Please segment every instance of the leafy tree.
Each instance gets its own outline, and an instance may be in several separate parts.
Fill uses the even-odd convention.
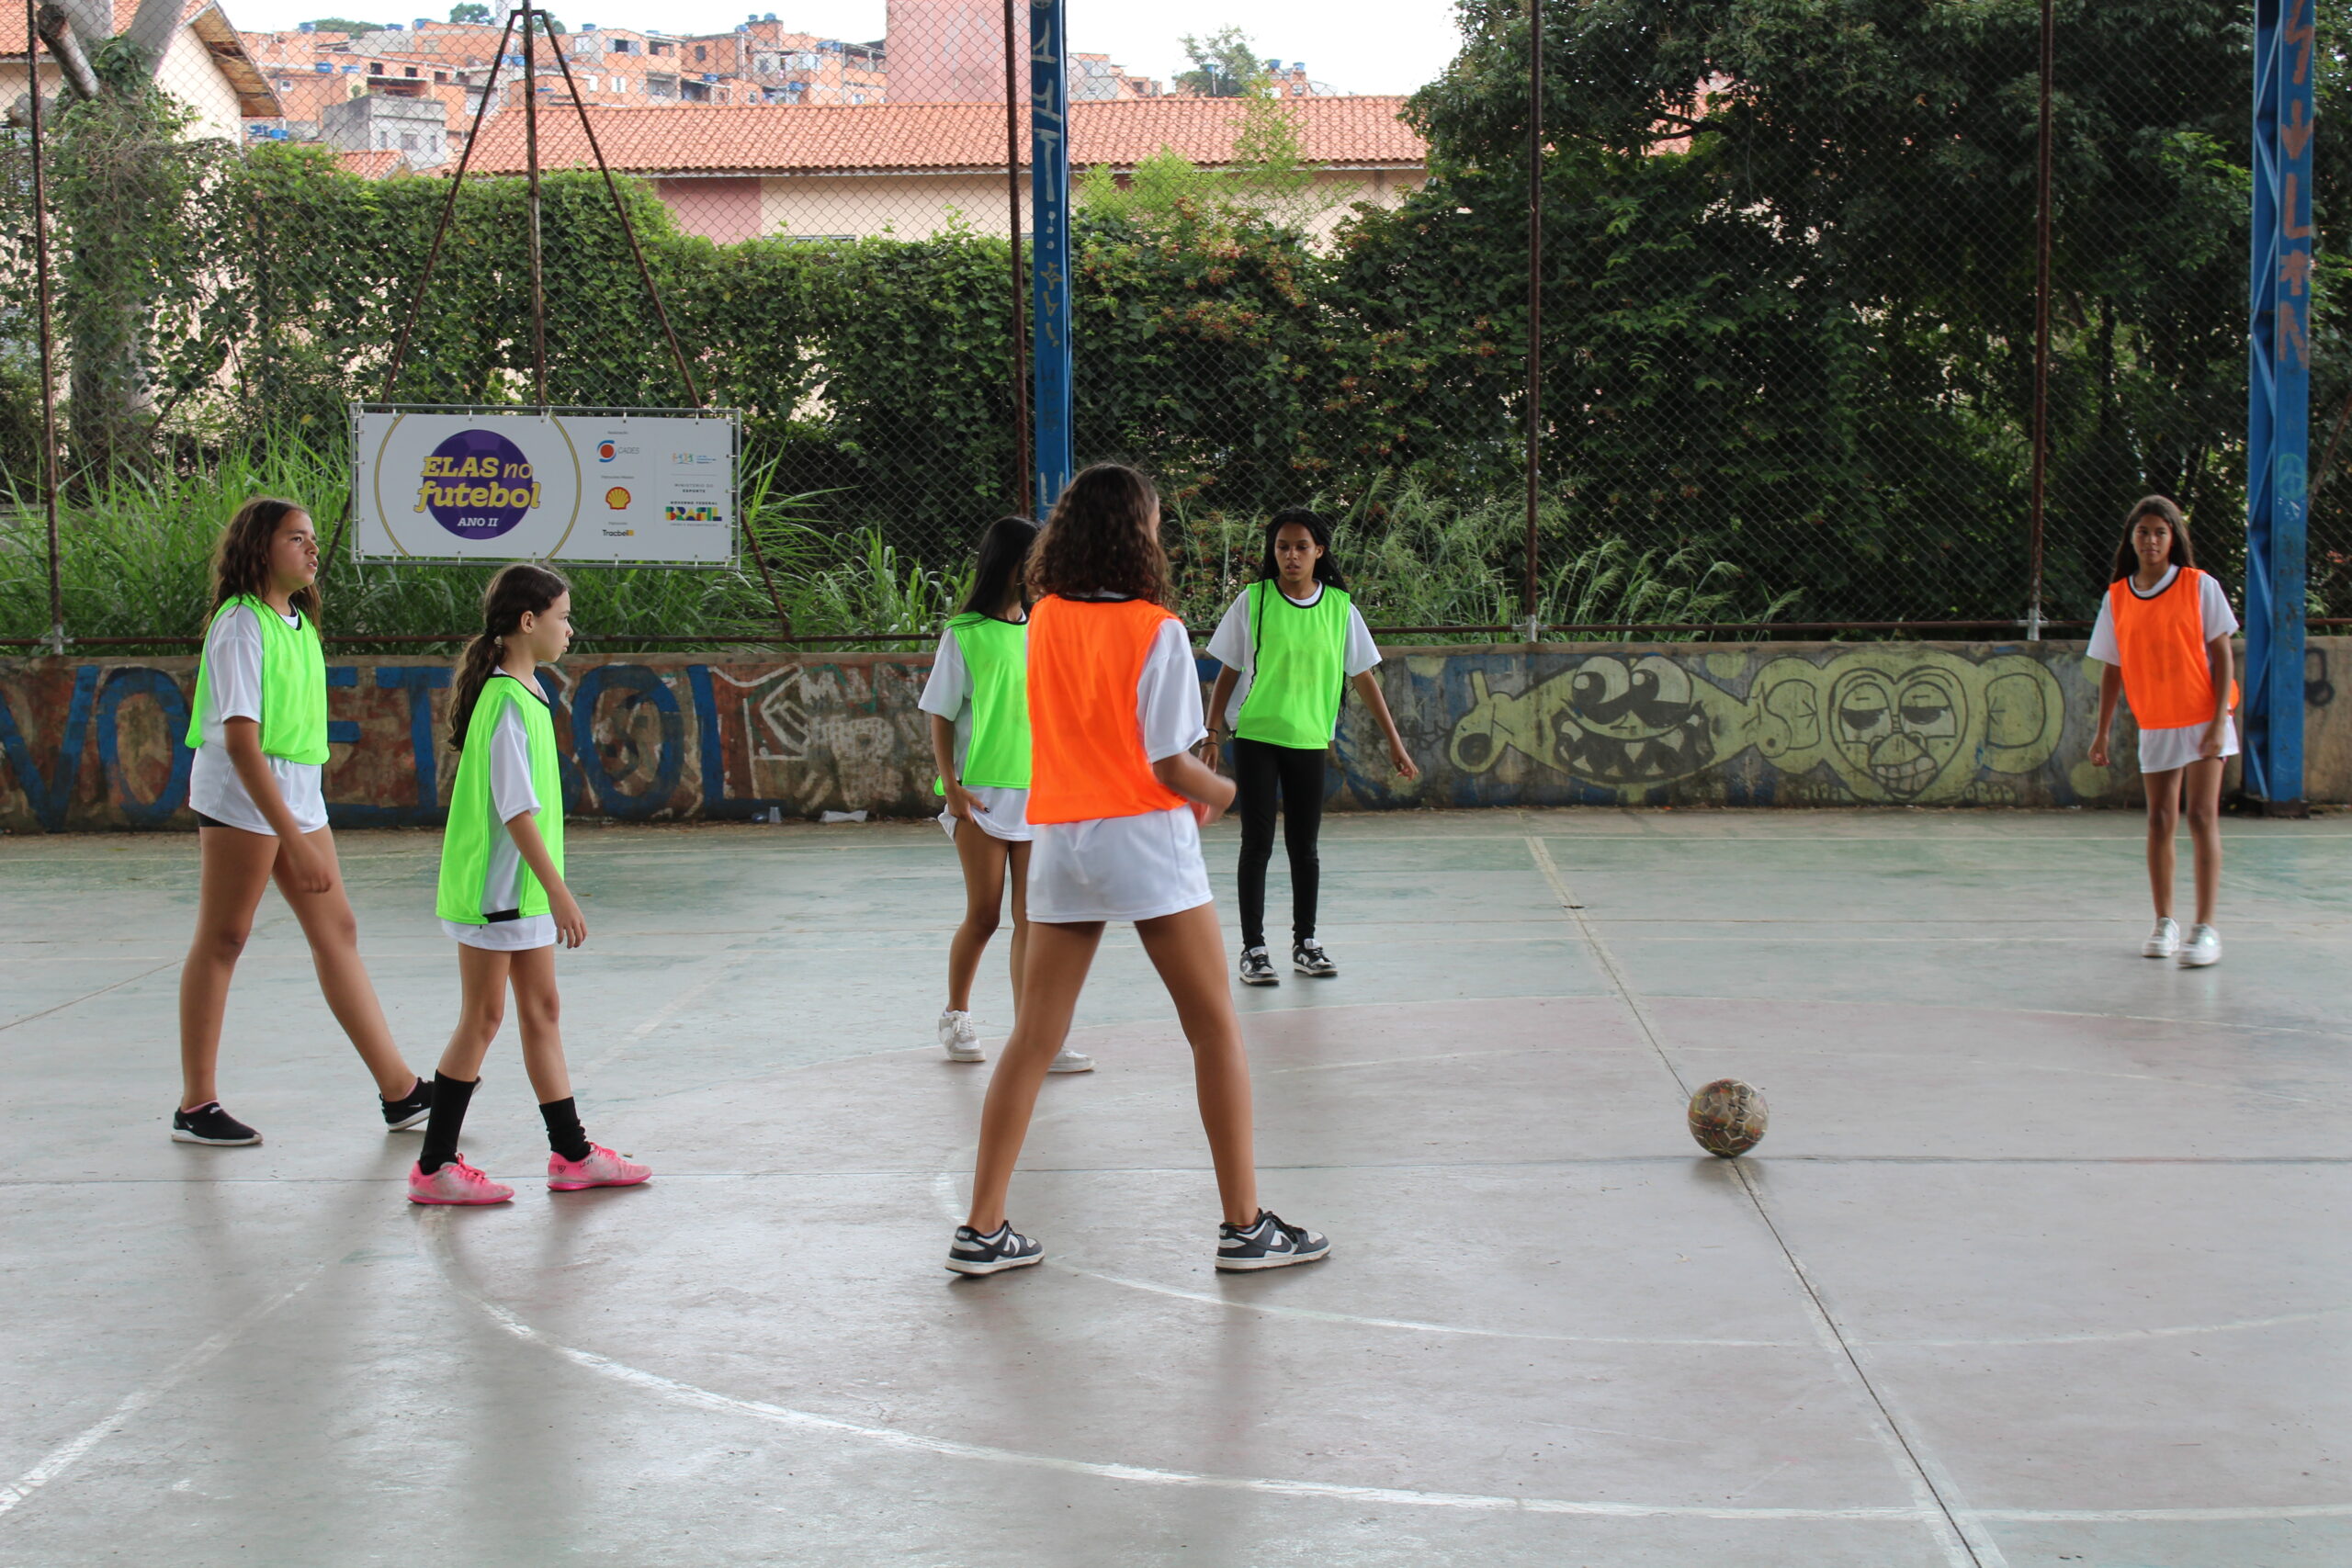
[[[354,34],[383,30],[387,24],[340,17],[324,17],[313,20],[306,25],[315,31]]]
[[[1268,76],[1247,35],[1239,28],[1228,26],[1206,36],[1184,35],[1179,40],[1194,64],[1193,70],[1178,73],[1173,81],[1179,92],[1207,97],[1238,97],[1263,91]]]
[[[460,25],[490,25],[494,19],[490,6],[476,0],[466,0],[466,2],[453,6],[448,16],[449,23]]]

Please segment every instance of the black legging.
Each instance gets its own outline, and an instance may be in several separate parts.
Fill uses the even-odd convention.
[[[1317,845],[1323,803],[1327,749],[1295,749],[1236,737],[1233,746],[1241,824],[1241,846],[1238,868],[1239,901],[1245,947],[1264,946],[1265,879],[1272,850],[1278,788],[1293,892],[1295,941],[1314,937],[1320,877]]]

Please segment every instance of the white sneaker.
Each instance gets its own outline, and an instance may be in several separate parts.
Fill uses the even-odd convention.
[[[1050,1073],[1080,1073],[1094,1070],[1096,1064],[1092,1056],[1064,1046],[1047,1068]]]
[[[981,1062],[987,1058],[978,1043],[977,1028],[967,1010],[946,1010],[939,1016],[937,1036],[948,1060],[957,1062]]]
[[[2171,917],[2158,919],[2150,935],[2143,946],[2143,956],[2153,959],[2173,957],[2179,950],[2181,943],[2178,925]]]
[[[2217,929],[2208,924],[2200,923],[2193,926],[2189,941],[2178,951],[2177,961],[2180,967],[2201,967],[2217,964],[2222,954],[2222,946]]]

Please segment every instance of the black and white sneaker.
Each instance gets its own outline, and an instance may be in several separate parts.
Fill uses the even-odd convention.
[[[419,1077],[408,1095],[396,1101],[380,1101],[388,1133],[418,1128],[427,1121],[433,1103],[434,1088],[433,1081]]]
[[[1273,1269],[1319,1259],[1327,1256],[1330,1247],[1327,1237],[1306,1228],[1286,1224],[1272,1213],[1261,1209],[1255,1222],[1246,1227],[1222,1222],[1215,1267],[1223,1272]]]
[[[1242,984],[1252,986],[1275,986],[1280,982],[1266,949],[1261,946],[1246,948],[1240,956],[1238,976]]]
[[[174,1141],[209,1145],[259,1145],[263,1140],[259,1133],[228,1114],[216,1100],[191,1110],[175,1111],[171,1136]]]
[[[1300,974],[1319,977],[1336,976],[1339,973],[1338,966],[1328,956],[1315,939],[1306,937],[1295,942],[1293,953],[1294,968]]]
[[[967,1225],[958,1225],[945,1267],[950,1270],[967,1275],[983,1275],[1038,1264],[1044,1258],[1041,1243],[1011,1230],[1008,1221],[985,1236]]]

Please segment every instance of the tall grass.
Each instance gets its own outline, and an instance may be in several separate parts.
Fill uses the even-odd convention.
[[[270,443],[188,472],[85,479],[61,512],[63,604],[69,637],[154,638],[154,650],[202,635],[209,599],[209,557],[220,525],[250,495],[281,494],[312,504],[322,531],[333,534],[346,471],[338,461],[296,443]],[[1413,485],[1377,485],[1331,510],[1336,548],[1364,615],[1375,626],[1514,626],[1524,624],[1523,510],[1510,498],[1453,498]],[[877,529],[829,526],[825,493],[780,494],[765,468],[746,476],[745,512],[796,636],[859,638],[835,647],[899,648],[933,634],[969,588],[970,561],[925,562],[903,553]],[[1613,536],[1564,551],[1571,519],[1554,507],[1539,517],[1547,559],[1535,610],[1544,624],[1638,628],[1643,624],[1775,620],[1796,596],[1757,592],[1734,567],[1691,546],[1640,550]],[[749,554],[730,569],[582,568],[574,571],[574,621],[594,652],[643,650],[658,637],[782,641],[765,579]],[[472,631],[491,568],[353,562],[347,541],[322,583],[330,636],[433,637]],[[1263,542],[1259,520],[1170,507],[1181,614],[1204,637],[1257,568]],[[0,637],[38,637],[49,631],[44,517],[21,491],[0,491]],[[1416,634],[1417,641],[1486,641],[1498,633]]]
[[[260,445],[190,472],[85,479],[61,506],[61,594],[69,637],[154,637],[156,649],[202,636],[210,599],[210,553],[222,524],[249,496],[283,494],[311,505],[322,535],[333,535],[345,469],[297,443]],[[969,579],[904,558],[873,528],[831,533],[821,524],[822,495],[781,495],[763,471],[746,484],[745,507],[796,636],[855,636],[891,648],[890,637],[929,636],[956,604]],[[781,641],[775,604],[749,551],[735,567],[703,570],[652,567],[582,568],[574,570],[574,623],[596,652],[644,649],[652,638],[705,637]],[[322,581],[326,630],[340,637],[430,637],[469,633],[479,624],[481,594],[494,568],[353,562],[348,539]],[[0,637],[40,637],[50,630],[45,522],[41,508],[19,489],[0,498]]]

